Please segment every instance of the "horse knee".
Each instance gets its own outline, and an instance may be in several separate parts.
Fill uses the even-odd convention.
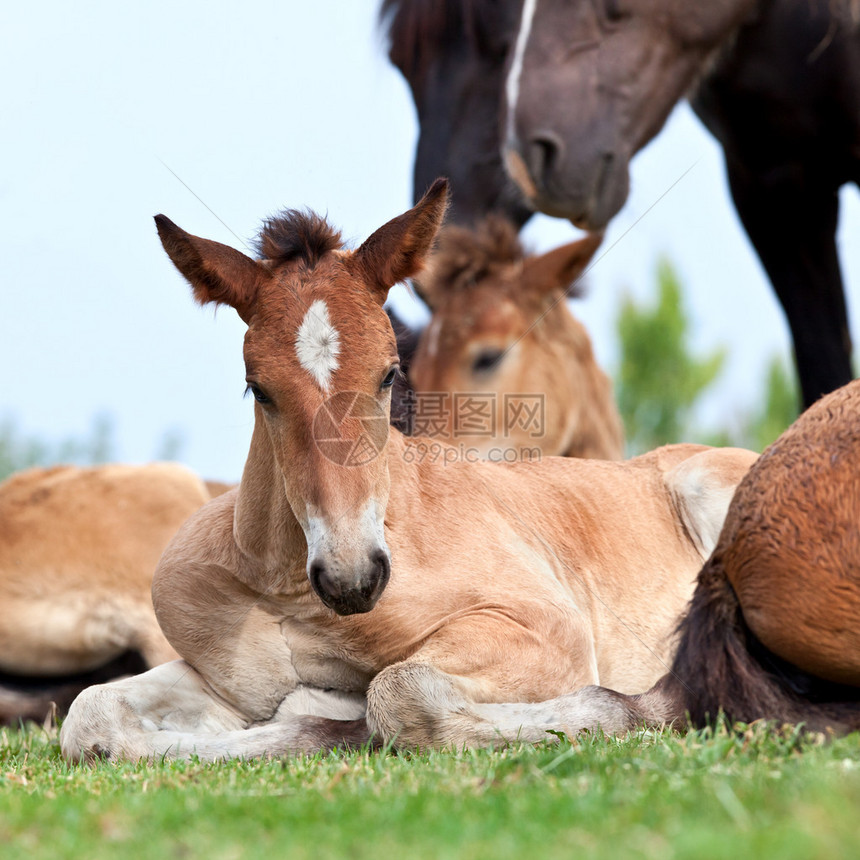
[[[378,674],[371,683],[367,693],[367,723],[372,732],[384,743],[392,742],[401,748],[424,747],[436,747],[455,740],[457,735],[451,731],[450,721],[452,713],[463,710],[465,702],[457,692],[452,679],[428,664],[402,663],[389,667]]]

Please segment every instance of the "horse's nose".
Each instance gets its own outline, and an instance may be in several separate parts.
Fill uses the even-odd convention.
[[[533,181],[538,188],[546,188],[548,180],[557,168],[563,155],[564,145],[560,137],[551,131],[541,131],[533,135],[528,141],[526,147],[525,158],[528,169]]]
[[[314,559],[309,565],[308,574],[311,585],[324,604],[340,615],[358,614],[370,611],[376,603],[387,585],[390,575],[390,560],[386,551],[378,549],[371,553],[364,569],[359,571],[341,571],[321,558]]]
[[[339,600],[342,595],[342,588],[340,583],[337,578],[331,575],[323,562],[319,560],[316,560],[311,563],[309,570],[309,579],[314,590],[323,601],[327,603],[332,600]]]

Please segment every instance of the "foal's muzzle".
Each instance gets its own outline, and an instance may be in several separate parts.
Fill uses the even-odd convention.
[[[372,609],[385,589],[390,576],[390,560],[386,551],[379,549],[372,553],[363,571],[345,573],[328,564],[320,558],[315,559],[309,564],[308,573],[311,586],[324,604],[339,615],[348,615],[364,613]]]

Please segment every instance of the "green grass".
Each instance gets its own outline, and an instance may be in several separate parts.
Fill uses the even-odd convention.
[[[674,858],[833,858],[860,855],[860,735],[828,742],[752,726],[744,732],[647,733],[621,741],[588,738],[537,747],[514,746],[503,750],[411,754],[359,753],[267,762],[123,764],[73,768],[61,760],[55,734],[32,727],[24,731],[0,731],[0,858],[158,858],[350,857],[377,860],[406,857],[507,858],[635,857]]]

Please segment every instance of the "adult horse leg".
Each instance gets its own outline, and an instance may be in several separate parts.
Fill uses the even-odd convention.
[[[838,190],[835,184],[816,179],[809,170],[798,167],[795,171],[786,168],[777,175],[754,175],[743,167],[730,161],[726,165],[732,193],[740,217],[782,304],[792,334],[804,409],[821,396],[851,381],[851,344],[844,293],[835,240],[838,211]]]

